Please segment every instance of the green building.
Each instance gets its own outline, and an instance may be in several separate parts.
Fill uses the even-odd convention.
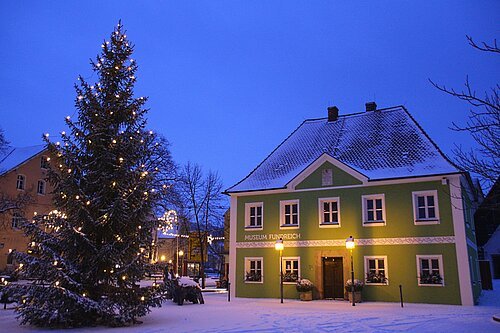
[[[306,120],[247,176],[225,192],[231,197],[230,220],[230,270],[231,293],[237,297],[280,298],[280,261],[283,266],[284,298],[299,298],[294,283],[297,277],[310,279],[315,285],[314,298],[345,299],[344,285],[351,275],[351,258],[345,244],[348,237],[353,236],[356,244],[353,254],[355,278],[364,281],[363,300],[398,302],[401,284],[406,302],[473,305],[481,293],[473,219],[477,196],[469,176],[451,163],[402,105],[378,110],[375,103],[367,103],[366,112],[339,116],[337,107],[328,108],[328,118]],[[282,259],[274,248],[277,239],[285,241]]]

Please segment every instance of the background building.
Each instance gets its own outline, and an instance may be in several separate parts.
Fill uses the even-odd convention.
[[[55,208],[52,203],[51,186],[46,180],[48,166],[50,162],[50,157],[44,145],[26,147],[9,149],[0,159],[0,204],[3,208],[0,212],[0,271],[10,271],[14,269],[16,264],[11,254],[12,250],[23,251],[28,250],[29,240],[18,226],[24,219],[31,220],[34,214],[46,214]]]
[[[476,193],[468,174],[460,170],[449,161],[403,106],[378,109],[375,103],[367,103],[366,112],[340,116],[336,107],[329,108],[328,118],[306,120],[244,179],[226,191],[231,196],[230,233],[230,278],[232,293],[240,297],[280,297],[280,263],[283,267],[285,297],[298,298],[294,283],[299,276],[314,282],[316,298],[345,298],[344,285],[350,277],[350,255],[345,240],[352,235],[357,243],[353,252],[355,278],[365,281],[362,298],[375,301],[399,301],[399,284],[403,287],[405,301],[472,305],[481,293],[473,217],[477,202]],[[283,259],[274,248],[275,240],[284,239]]]

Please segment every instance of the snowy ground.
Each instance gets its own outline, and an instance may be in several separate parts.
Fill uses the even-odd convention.
[[[500,322],[492,321],[492,315],[496,314],[500,315],[500,280],[495,280],[495,291],[484,291],[480,301],[480,305],[472,307],[418,304],[405,304],[404,309],[397,303],[364,302],[353,307],[347,302],[338,301],[318,300],[310,302],[301,302],[297,300],[286,300],[281,305],[277,299],[252,299],[234,298],[228,303],[226,293],[206,292],[204,296],[206,304],[202,305],[187,303],[183,306],[178,306],[168,300],[161,309],[153,309],[152,313],[143,319],[143,324],[125,328],[106,328],[102,327],[64,330],[73,333],[88,332],[125,333],[198,332],[358,332],[500,332]],[[57,330],[40,330],[30,327],[19,327],[12,306],[7,310],[0,309],[0,332],[53,332]]]

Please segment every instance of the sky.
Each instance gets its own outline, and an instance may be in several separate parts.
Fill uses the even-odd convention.
[[[429,79],[446,86],[461,89],[467,75],[479,96],[499,82],[500,68],[497,56],[475,50],[467,44],[466,35],[490,43],[500,35],[500,1],[494,1],[288,1],[81,1],[21,1],[1,1],[0,6],[0,126],[13,147],[42,144],[41,135],[48,132],[54,140],[65,129],[64,117],[76,115],[74,85],[79,74],[91,82],[96,80],[88,61],[100,52],[100,45],[110,34],[120,19],[135,47],[134,57],[138,64],[136,96],[149,96],[148,128],[163,134],[170,142],[174,160],[180,165],[190,161],[219,173],[226,188],[239,181],[251,171],[305,119],[327,117],[327,106],[337,105],[341,115],[364,111],[365,103],[374,100],[380,108],[403,104],[445,153],[451,156],[455,144],[474,147],[469,136],[448,129],[453,123],[466,124],[470,106],[437,90],[429,83]]]

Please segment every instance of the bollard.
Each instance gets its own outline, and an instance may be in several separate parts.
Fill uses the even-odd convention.
[[[400,295],[400,301],[402,309],[404,307],[403,300],[402,285],[399,285]]]
[[[230,292],[230,284],[229,279],[227,283],[228,297],[228,302],[230,302],[230,295],[231,297]]]

